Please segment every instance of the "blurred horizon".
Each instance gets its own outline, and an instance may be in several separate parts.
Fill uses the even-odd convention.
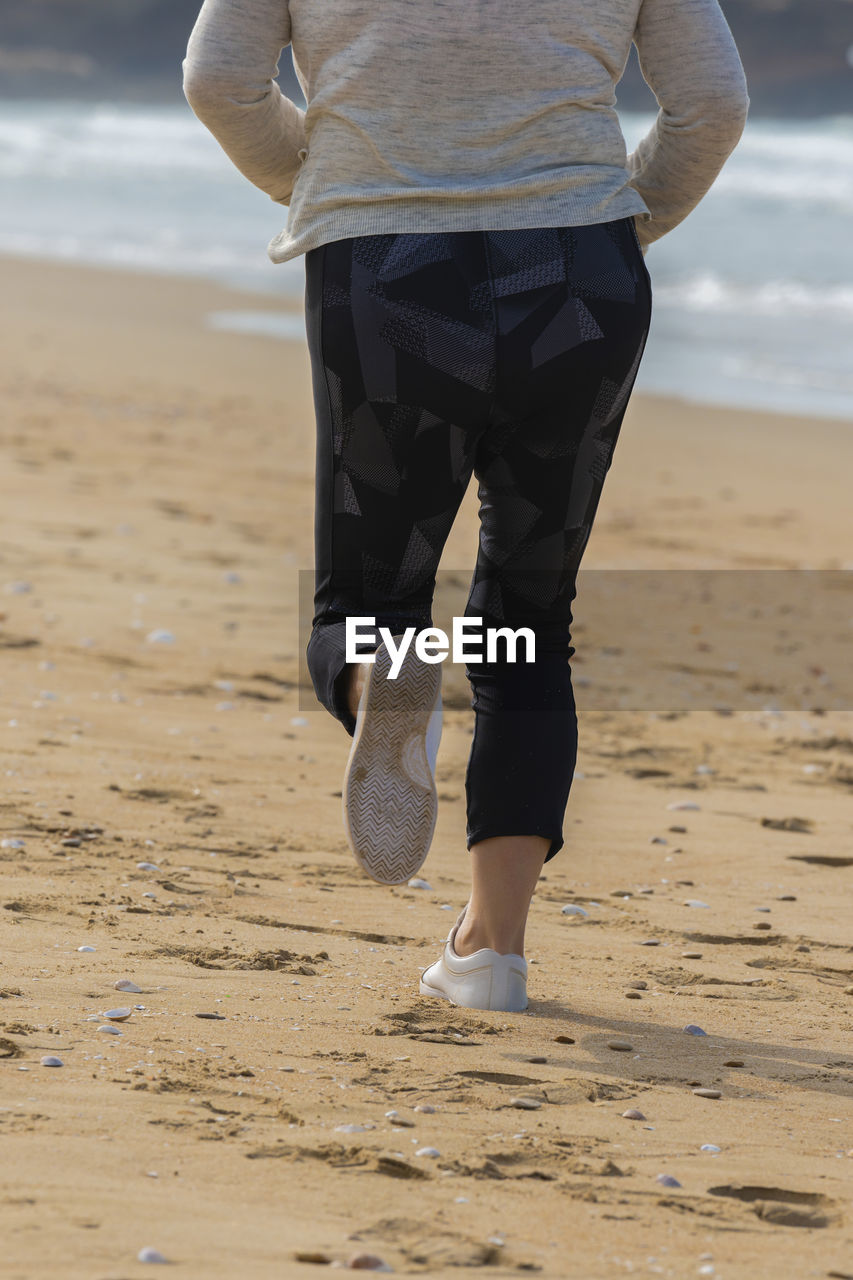
[[[694,401],[853,419],[853,262],[848,247],[853,205],[853,114],[808,121],[753,120],[709,193],[680,225],[650,246],[646,260],[653,279],[653,318],[636,390],[675,395]],[[299,312],[304,288],[304,259],[272,266],[265,248],[286,222],[287,211],[241,177],[187,106],[22,101],[0,111],[0,176],[5,192],[0,208],[0,254],[207,279],[259,295],[257,308],[236,299],[233,311],[211,313],[207,324],[289,340],[305,340]],[[619,112],[629,151],[652,126],[655,114]]]
[[[261,295],[258,308],[211,314],[208,324],[289,340],[304,340],[298,313],[305,281],[302,258],[272,268],[265,247],[286,222],[287,210],[253,187],[237,172],[187,106],[181,88],[181,63],[200,0],[0,0],[0,254],[206,278]],[[747,130],[711,190],[684,222],[651,246],[646,260],[653,278],[654,318],[636,389],[704,402],[853,419],[853,262],[848,245],[853,203],[853,0],[721,0],[745,64],[751,104]],[[617,110],[629,152],[652,126],[658,104],[632,58],[617,88]],[[283,56],[281,82],[285,92],[302,101],[290,60]],[[285,305],[271,312],[270,294]]]
[[[107,98],[128,102],[181,101],[181,61],[202,0],[26,0],[0,0],[0,98]],[[786,116],[804,118],[853,111],[853,0],[720,0],[740,51],[749,83],[752,118]],[[617,91],[618,109],[632,111],[655,110],[655,100],[640,71],[635,48]],[[281,84],[289,96],[302,100],[289,55],[281,58]]]

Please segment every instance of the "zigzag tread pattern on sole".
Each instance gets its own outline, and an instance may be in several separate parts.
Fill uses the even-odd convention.
[[[392,660],[385,646],[381,644],[365,682],[361,714],[350,755],[343,790],[344,823],[354,856],[364,871],[382,884],[400,884],[415,875],[424,862],[431,842],[437,815],[437,796],[425,749],[425,734],[441,685],[441,671],[435,666],[422,663],[410,650],[395,681],[387,679]]]

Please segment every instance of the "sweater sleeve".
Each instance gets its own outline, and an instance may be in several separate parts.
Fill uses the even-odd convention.
[[[291,40],[288,0],[205,0],[190,37],[183,69],[183,89],[189,105],[243,175],[278,203],[288,204],[305,152],[304,112],[283,94],[275,80],[281,51]]]
[[[660,109],[651,129],[628,158],[632,186],[638,191],[652,215],[650,220],[638,215],[636,223],[642,249],[677,226],[705,196],[743,133],[749,106],[745,75],[737,47],[718,0],[643,0],[634,35],[642,74],[656,96]]]

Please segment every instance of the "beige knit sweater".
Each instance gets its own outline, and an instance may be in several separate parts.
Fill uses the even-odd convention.
[[[282,262],[330,240],[368,234],[521,228],[596,223],[634,215],[643,248],[676,226],[706,194],[743,132],[749,101],[741,60],[718,0],[497,0],[204,0],[184,61],[184,88],[190,106],[245,176],[289,210],[286,228],[268,246],[272,261]],[[629,156],[616,112],[615,86],[624,72],[632,41],[660,108],[652,129]],[[307,107],[304,112],[282,94],[275,79],[282,48],[290,44]]]

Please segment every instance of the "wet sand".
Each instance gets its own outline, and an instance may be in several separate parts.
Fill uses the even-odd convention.
[[[350,739],[300,688],[299,579],[312,565],[313,425],[307,357],[302,345],[205,329],[210,311],[277,306],[210,285],[3,259],[0,575],[0,1081],[0,1276],[111,1280],[148,1274],[137,1253],[154,1247],[189,1278],[313,1276],[326,1263],[375,1253],[397,1272],[458,1275],[463,1267],[587,1280],[613,1276],[820,1277],[852,1273],[853,946],[851,942],[853,723],[835,674],[813,661],[812,685],[794,699],[780,680],[729,670],[699,708],[621,709],[605,697],[608,636],[582,620],[575,638],[582,746],[560,856],[546,868],[529,920],[530,1011],[517,1015],[466,1012],[417,996],[417,982],[466,899],[464,772],[472,724],[462,678],[448,669],[446,723],[438,767],[442,804],[434,846],[421,873],[432,889],[380,888],[359,874],[341,834],[340,783]],[[584,569],[840,571],[853,562],[849,497],[853,424],[715,409],[637,395],[629,407]],[[477,538],[473,491],[447,545],[444,582],[465,584]],[[774,622],[780,652],[792,639],[821,652],[827,628],[819,610]],[[684,665],[726,666],[697,630]],[[642,629],[633,643],[642,668],[662,670],[656,645]],[[134,1007],[117,1036],[100,1031],[106,1009]]]

